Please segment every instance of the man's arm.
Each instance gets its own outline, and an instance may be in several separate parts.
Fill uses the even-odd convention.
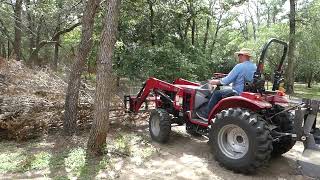
[[[242,68],[238,65],[236,65],[231,71],[228,75],[220,80],[213,80],[209,81],[210,84],[215,85],[227,85],[235,81],[235,80],[241,71],[240,68]]]

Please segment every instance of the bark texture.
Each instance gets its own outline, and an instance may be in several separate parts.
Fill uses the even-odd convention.
[[[106,142],[109,114],[110,99],[112,92],[113,87],[112,64],[112,58],[114,47],[116,40],[116,35],[118,23],[118,19],[119,9],[120,0],[109,0],[106,11],[107,11],[106,15],[104,18],[104,26],[101,38],[101,42],[99,55],[97,65],[98,68],[97,73],[97,80],[95,100],[94,108],[94,119],[89,138],[88,143],[88,153],[97,155],[101,153],[103,148]]]
[[[290,12],[289,17],[290,29],[289,40],[288,59],[288,65],[286,75],[286,82],[285,84],[287,93],[290,94],[294,93],[293,84],[294,86],[294,71],[295,53],[296,44],[295,37],[295,0],[290,0]]]
[[[150,41],[152,46],[156,45],[155,44],[155,40],[154,27],[154,15],[153,2],[154,4],[153,0],[148,0],[150,14],[149,18],[150,24]]]
[[[57,71],[59,55],[59,47],[60,39],[60,35],[59,35],[54,39],[52,40],[56,41],[54,48],[54,56],[52,64],[52,69],[55,71]],[[62,15],[58,14],[57,21],[56,32],[59,32],[61,28],[60,26],[61,22],[61,16]],[[63,5],[62,0],[60,0],[59,2],[58,0],[57,8],[61,10]]]
[[[207,17],[206,24],[206,28],[204,38],[203,46],[204,52],[206,50],[208,38],[210,25],[211,21],[210,22],[210,17]]]
[[[14,32],[15,30],[14,47],[14,52],[16,56],[17,57],[15,57],[17,61],[20,61],[21,57],[21,33],[22,35],[21,28],[21,20],[22,4],[22,0],[16,0],[15,5],[14,11],[15,17],[15,25]]]
[[[92,46],[92,38],[94,23],[94,18],[98,7],[101,0],[89,0],[86,5],[84,13],[82,19],[82,31],[81,38],[74,63],[72,66],[69,78],[65,104],[64,122],[63,127],[64,125],[64,132],[68,135],[73,134],[76,130],[77,106],[78,105],[79,91],[81,80],[81,75],[84,70],[85,61],[87,57]]]
[[[192,18],[192,22],[191,31],[192,29],[191,34],[191,42],[194,47],[195,43],[195,38],[196,24],[195,17]]]
[[[34,29],[33,14],[31,9],[30,11],[30,7],[31,5],[30,0],[25,0],[26,6],[27,18],[28,24],[28,28],[29,44],[29,56],[31,55],[32,51],[35,46],[35,38],[33,33]]]

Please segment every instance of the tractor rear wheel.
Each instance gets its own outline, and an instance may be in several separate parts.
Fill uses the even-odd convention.
[[[169,139],[171,131],[171,118],[168,112],[163,109],[156,109],[151,112],[151,113],[149,121],[149,131],[152,139],[158,142],[163,143],[167,142]]]
[[[278,141],[274,141],[273,144],[273,150],[271,155],[274,157],[278,157],[292,149],[296,142],[291,136],[285,136],[279,139],[281,140]],[[277,121],[280,122],[280,127],[282,131],[288,133],[292,133],[294,128],[293,125],[294,120],[294,116],[290,113],[286,112],[287,113],[283,113],[275,117],[276,119],[277,117]]]
[[[277,142],[273,142],[273,147],[272,156],[275,157],[279,157],[283,154],[291,150],[294,145],[295,145],[296,141],[291,138],[293,137],[289,136],[285,136],[280,139],[281,140]]]
[[[227,110],[224,110],[218,114],[216,116],[214,123],[212,123],[209,135],[209,140],[214,156],[218,162],[227,168],[236,172],[247,173],[254,173],[257,168],[268,162],[271,156],[272,148],[272,136],[270,135],[270,131],[263,120],[256,114],[245,109],[237,108],[235,109],[231,108]]]

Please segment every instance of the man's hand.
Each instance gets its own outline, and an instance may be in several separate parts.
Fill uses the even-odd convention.
[[[209,84],[214,85],[221,85],[220,80],[209,80]]]

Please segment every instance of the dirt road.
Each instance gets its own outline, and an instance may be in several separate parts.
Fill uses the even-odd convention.
[[[207,139],[204,137],[196,138],[185,133],[184,126],[180,127],[174,127],[170,141],[166,144],[160,144],[153,142],[151,143],[157,148],[158,152],[148,160],[148,161],[141,165],[128,164],[121,170],[120,179],[182,179],[180,180],[191,179],[195,180],[200,179],[235,179],[239,180],[244,179],[295,179],[299,180],[302,179],[311,179],[301,175],[298,170],[296,163],[297,158],[303,150],[303,144],[297,144],[292,150],[281,157],[271,160],[270,165],[259,170],[256,175],[252,175],[248,176],[234,173],[220,166],[214,159],[207,144]],[[148,134],[148,128],[143,129],[143,134]]]

